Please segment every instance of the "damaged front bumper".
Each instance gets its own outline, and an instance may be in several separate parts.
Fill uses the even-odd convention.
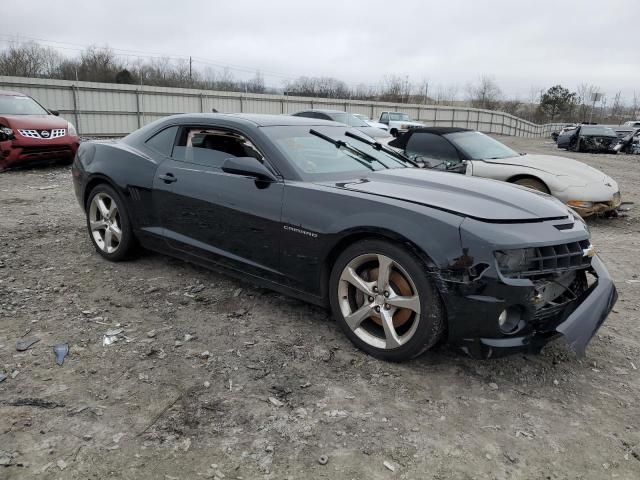
[[[616,211],[622,204],[620,193],[617,193],[612,200],[606,201],[588,201],[582,202],[582,206],[574,204],[568,205],[574,210],[583,218],[590,217],[596,215],[602,215],[607,213]]]
[[[618,137],[594,136],[581,136],[578,150],[582,152],[591,153],[617,153],[615,147],[618,143]]]
[[[593,283],[575,299],[553,308],[553,315],[542,321],[537,321],[535,316],[527,320],[527,326],[521,330],[527,333],[510,336],[503,335],[459,338],[452,341],[470,355],[477,358],[489,358],[517,352],[539,353],[548,342],[560,336],[564,337],[570,349],[580,356],[584,355],[587,344],[604,321],[612,309],[617,299],[617,290],[605,266],[598,257],[594,256],[588,271],[595,279]],[[497,318],[501,312],[511,304],[526,301],[528,294],[514,293],[511,298],[476,295],[468,295],[465,299],[468,303],[456,313],[485,311],[488,319]]]

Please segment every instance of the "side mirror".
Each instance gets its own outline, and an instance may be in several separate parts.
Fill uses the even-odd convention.
[[[253,177],[259,180],[275,182],[277,179],[269,169],[262,163],[253,157],[232,157],[225,160],[222,166],[222,170],[227,173],[246,176]]]
[[[49,110],[50,114],[54,115],[55,116],[59,116],[59,111],[55,110]]]

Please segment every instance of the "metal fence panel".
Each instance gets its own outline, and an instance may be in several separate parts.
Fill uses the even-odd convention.
[[[393,103],[313,98],[174,88],[69,81],[13,77],[0,77],[0,88],[19,91],[34,97],[47,108],[58,110],[70,121],[74,122],[82,135],[95,136],[125,135],[142,126],[170,114],[211,111],[274,114],[290,114],[303,110],[316,108],[342,110],[365,115],[376,121],[383,111],[396,111],[403,112],[429,126],[449,126],[476,129],[489,133],[532,137],[549,136],[551,132],[559,128],[561,124],[538,125],[505,113],[471,108],[434,105],[397,104]]]

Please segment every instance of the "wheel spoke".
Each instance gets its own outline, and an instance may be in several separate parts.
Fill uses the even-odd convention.
[[[106,221],[102,220],[98,220],[96,221],[90,221],[90,227],[92,231],[101,230],[107,229],[107,225]]]
[[[358,275],[352,267],[347,267],[343,272],[340,279],[349,283],[369,297],[374,295],[372,290],[373,282],[367,282]]]
[[[377,284],[378,292],[382,292],[388,288],[389,284],[389,279],[393,262],[390,258],[383,255],[377,255],[378,263],[379,263]]]
[[[352,330],[357,329],[363,321],[371,315],[372,311],[371,305],[369,303],[365,303],[364,305],[354,312],[344,318],[346,322]]]
[[[386,343],[386,348],[394,348],[399,347],[401,343],[394,326],[393,325],[393,314],[395,311],[395,309],[390,310],[382,309],[381,312],[382,323],[383,325]]]
[[[109,253],[112,249],[112,231],[108,228],[105,232],[104,240],[105,250]]]
[[[111,228],[112,236],[119,242],[121,241],[122,233],[119,227],[115,225],[112,225]]]
[[[109,218],[109,209],[104,202],[103,198],[98,197],[97,199],[96,197],[96,204],[99,210],[102,217],[106,219]]]
[[[403,308],[411,310],[419,314],[420,312],[420,301],[418,295],[408,296],[397,296],[393,295],[386,300],[388,304],[398,308]]]
[[[117,206],[115,202],[113,201],[111,201],[108,211],[109,215],[109,218],[114,219],[116,214],[117,214]]]

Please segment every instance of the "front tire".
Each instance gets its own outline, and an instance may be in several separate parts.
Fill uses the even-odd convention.
[[[112,261],[121,261],[131,254],[135,246],[135,241],[129,217],[122,197],[111,187],[106,184],[99,184],[90,193],[87,201],[86,212],[86,221],[90,238],[97,252],[106,259]]]
[[[424,264],[418,257],[404,248],[388,241],[371,239],[358,242],[348,247],[335,261],[330,280],[330,302],[333,315],[349,339],[360,349],[377,358],[393,361],[404,361],[418,356],[436,344],[442,336],[445,326],[444,311],[437,291],[427,274]]]

